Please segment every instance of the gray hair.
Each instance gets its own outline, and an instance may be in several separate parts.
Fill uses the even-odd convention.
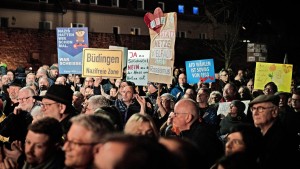
[[[109,133],[113,133],[115,130],[115,129],[110,119],[106,116],[97,115],[79,114],[79,115],[72,117],[70,120],[73,126],[73,124],[75,124],[79,125],[85,128],[93,133],[91,138],[93,142],[99,142],[102,140],[103,136]]]
[[[110,102],[109,101],[105,96],[101,95],[95,95],[91,97],[88,100],[89,105],[94,109],[100,108],[104,106],[110,106]]]

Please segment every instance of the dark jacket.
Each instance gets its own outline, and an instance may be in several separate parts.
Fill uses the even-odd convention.
[[[203,124],[197,121],[192,124],[192,125],[189,130],[182,131],[179,135],[183,138],[189,139],[192,141],[197,144],[201,151],[201,157],[199,157],[199,161],[200,159],[202,163],[204,167],[205,166],[208,168],[214,164],[217,159],[221,157],[224,153],[222,142],[219,140],[213,127],[203,123]]]
[[[20,113],[16,115],[14,113],[10,113],[0,124],[0,135],[4,136],[5,137],[9,137],[9,142],[16,141],[14,140],[19,140],[23,142],[24,144],[27,133],[28,130],[27,129],[30,124],[31,124],[33,119],[29,112],[24,111],[20,111]]]
[[[279,120],[276,120],[263,137],[263,148],[260,156],[259,157],[259,162],[260,166],[264,169],[277,169],[290,168],[294,168],[296,161],[294,154],[295,156],[295,154],[293,150],[291,142],[292,142],[291,138],[288,136]],[[299,161],[299,159],[296,160]]]
[[[43,163],[36,166],[34,166],[34,167],[29,164],[25,162],[25,163],[22,168],[23,169],[63,169],[65,165],[64,166],[64,161],[65,157],[64,156],[64,152],[61,150],[59,150],[51,156]]]
[[[118,99],[113,102],[113,106],[114,104],[120,112],[122,116],[123,126],[125,125],[128,120],[131,116],[132,115],[136,113],[139,113],[140,112],[140,108],[141,108],[139,103],[138,103],[136,99],[133,100],[132,104],[130,104],[127,108],[127,105],[121,100],[123,99]]]

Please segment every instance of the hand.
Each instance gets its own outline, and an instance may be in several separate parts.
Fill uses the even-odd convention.
[[[156,103],[160,108],[162,105],[161,97],[158,96],[156,100]]]
[[[146,101],[144,97],[142,97],[137,94],[136,97],[136,98],[138,102],[141,106],[145,106],[146,105]]]
[[[18,158],[20,157],[23,152],[23,150],[21,141],[15,140],[17,141],[13,141],[11,144],[11,150],[7,149],[4,145],[3,147],[3,151],[6,157],[11,159],[13,162],[17,163]]]
[[[14,162],[13,161],[11,158],[6,158],[3,160],[5,161],[0,164],[0,169],[17,169],[18,168],[18,164]]]
[[[22,107],[17,106],[16,108],[15,106],[13,113],[16,115],[18,115],[22,109],[20,108]]]

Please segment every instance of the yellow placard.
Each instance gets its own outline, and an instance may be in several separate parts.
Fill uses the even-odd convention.
[[[94,48],[85,48],[83,49],[83,53],[82,64],[83,62],[82,71],[82,76],[85,77],[94,76],[92,77],[99,76],[106,77],[111,78],[109,77],[116,78],[122,78],[122,64],[123,54],[122,50],[99,49]]]
[[[282,64],[270,63],[260,62],[256,62],[255,76],[254,83],[254,89],[261,89],[263,90],[265,85],[269,82],[273,82],[277,85],[278,89],[278,91],[289,92],[291,91],[291,83],[292,79],[293,65],[291,64]]]

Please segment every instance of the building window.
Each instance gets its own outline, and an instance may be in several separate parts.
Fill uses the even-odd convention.
[[[97,3],[98,5],[97,0],[90,0],[90,4],[97,5]]]
[[[200,39],[207,39],[207,37],[206,33],[200,33],[199,36]]]
[[[178,31],[177,33],[177,37],[182,38],[186,38],[186,32],[184,31]]]
[[[51,30],[52,28],[52,22],[50,21],[40,21],[39,24],[39,29],[42,30]]]
[[[131,30],[130,34],[131,33],[133,35],[140,35],[140,28],[138,28],[132,27]]]
[[[120,27],[116,26],[114,26],[113,29],[113,34],[120,34]]]
[[[183,14],[184,14],[184,5],[178,5],[178,13]]]
[[[165,9],[165,3],[163,2],[158,2],[158,8],[159,6],[162,10],[163,12]]]
[[[195,15],[199,15],[199,8],[197,7],[193,7],[193,14]]]
[[[82,23],[71,23],[70,26],[73,27],[84,27],[86,25]]]
[[[0,27],[8,27],[8,24],[9,18],[1,17],[0,20]]]
[[[119,7],[119,0],[112,0],[112,7]]]
[[[142,10],[144,10],[144,0],[137,0],[137,9]]]
[[[39,0],[40,3],[48,3],[48,0]]]

